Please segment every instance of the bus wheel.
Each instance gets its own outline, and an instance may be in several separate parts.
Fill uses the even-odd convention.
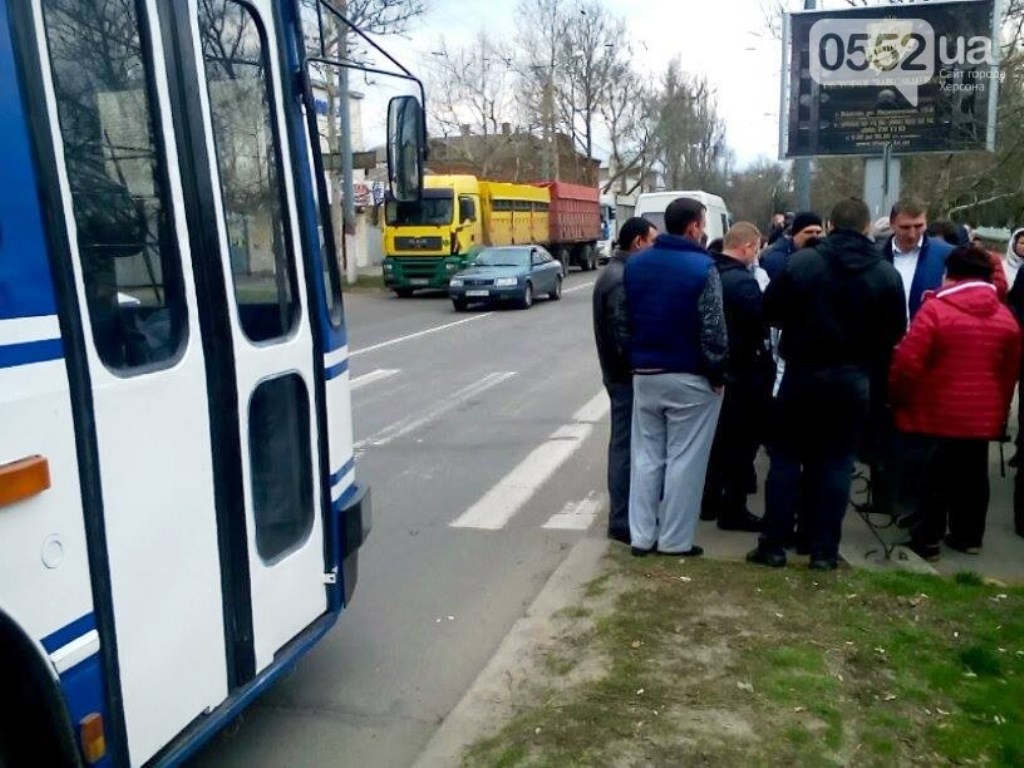
[[[410,288],[394,288],[394,292],[398,298],[409,298],[413,296],[414,291]]]

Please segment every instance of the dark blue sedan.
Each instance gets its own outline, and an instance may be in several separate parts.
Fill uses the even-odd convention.
[[[561,298],[563,277],[562,265],[541,245],[524,245],[485,248],[479,252],[472,266],[454,274],[450,280],[449,293],[456,311],[465,311],[472,302],[513,302],[522,309],[529,309],[536,297],[544,295],[555,301]]]

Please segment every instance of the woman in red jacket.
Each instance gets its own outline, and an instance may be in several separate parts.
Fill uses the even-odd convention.
[[[927,457],[923,488],[917,512],[919,521],[912,533],[911,548],[928,561],[938,559],[942,538],[952,549],[976,555],[981,547],[989,498],[988,469],[988,442],[1001,439],[1020,366],[1021,332],[1012,314],[999,300],[992,281],[993,265],[987,253],[973,246],[957,248],[947,258],[946,279],[939,291],[925,301],[895,352],[890,374],[889,393],[897,428],[909,438],[923,443]]]

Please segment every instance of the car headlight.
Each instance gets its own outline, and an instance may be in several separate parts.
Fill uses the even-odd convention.
[[[498,277],[494,283],[495,287],[512,287],[518,285],[518,279],[514,277]]]
[[[464,284],[464,280],[461,278],[452,278],[450,281],[450,286],[455,287],[462,287]]]

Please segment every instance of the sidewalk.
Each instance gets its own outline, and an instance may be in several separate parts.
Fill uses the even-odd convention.
[[[944,547],[940,562],[928,564],[904,547],[896,547],[888,561],[884,555],[884,549],[861,515],[850,506],[845,519],[841,555],[851,566],[873,568],[893,568],[951,576],[966,570],[1011,583],[1024,583],[1024,539],[1015,534],[1013,523],[1013,469],[1007,467],[1006,478],[1000,476],[999,446],[994,444],[990,448],[990,479],[991,495],[983,550],[979,556],[966,555]],[[714,523],[702,522],[697,539],[709,557],[718,559],[741,560],[756,543],[756,534],[721,532]],[[768,468],[768,459],[762,451],[757,460],[759,492],[749,498],[749,509],[759,516],[764,512],[763,484]],[[892,526],[876,532],[889,545],[907,541],[907,531]],[[791,562],[803,563],[807,558],[791,557]],[[1012,454],[1013,446],[1006,446],[1007,459]]]

